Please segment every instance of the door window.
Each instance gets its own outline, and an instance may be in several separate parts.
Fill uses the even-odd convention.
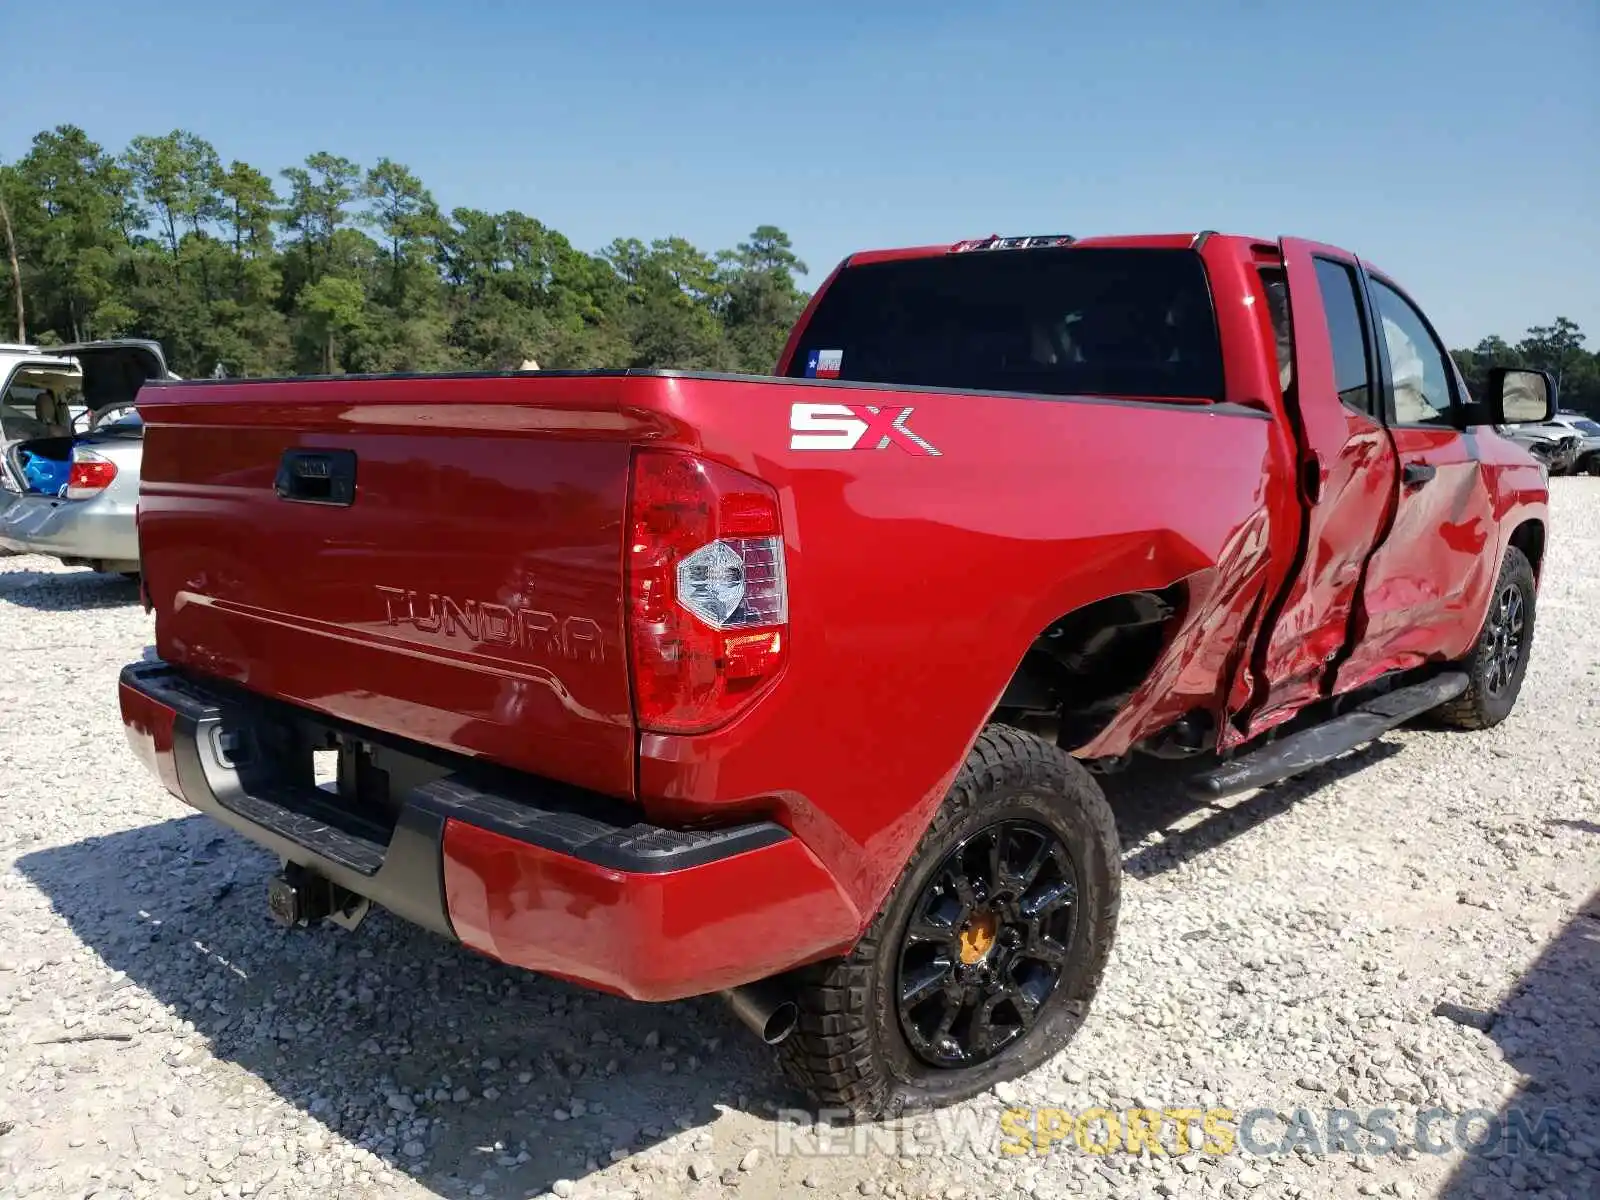
[[[1286,272],[1281,267],[1261,268],[1259,272],[1268,303],[1268,309],[1273,327],[1281,391],[1287,397],[1293,381],[1294,343]]]
[[[1314,262],[1332,352],[1336,390],[1342,403],[1358,412],[1373,413],[1366,326],[1359,298],[1359,285],[1353,269],[1347,265],[1330,259],[1316,258]]]
[[[1394,422],[1399,425],[1451,425],[1453,395],[1445,356],[1421,315],[1409,301],[1378,279],[1371,278],[1371,289],[1383,336],[1383,343],[1394,391]]]

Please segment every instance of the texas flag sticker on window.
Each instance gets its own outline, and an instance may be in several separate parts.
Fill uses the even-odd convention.
[[[843,351],[838,349],[809,350],[807,358],[805,374],[807,378],[835,379],[840,377],[842,365]]]

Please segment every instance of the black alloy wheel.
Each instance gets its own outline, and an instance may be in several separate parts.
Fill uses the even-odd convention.
[[[1466,729],[1487,729],[1503,721],[1515,706],[1529,665],[1535,633],[1536,617],[1536,577],[1528,557],[1517,545],[1507,547],[1477,640],[1458,666],[1468,675],[1468,687],[1461,695],[1434,711],[1445,725]]]
[[[1078,879],[1067,847],[1051,829],[1029,820],[1011,819],[981,828],[947,854],[916,900],[901,943],[896,984],[900,1027],[912,1052],[927,1065],[947,1068],[968,1067],[988,1060],[1024,1035],[1060,983],[1077,916]]]
[[[1036,735],[994,723],[981,731],[876,916],[848,953],[804,967],[795,976],[798,1025],[778,1049],[786,1075],[821,1108],[841,1109],[858,1118],[882,1119],[960,1102],[1040,1067],[1069,1044],[1085,1019],[1110,957],[1120,899],[1121,853],[1113,814],[1092,774],[1072,756]]]
[[[1500,591],[1490,612],[1485,667],[1485,690],[1490,697],[1500,697],[1517,675],[1524,652],[1525,606],[1521,589],[1514,584],[1506,584]]]

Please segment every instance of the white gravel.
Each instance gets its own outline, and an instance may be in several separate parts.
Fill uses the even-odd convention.
[[[1198,811],[1178,800],[1174,773],[1144,770],[1108,782],[1127,848],[1124,914],[1108,980],[1078,1040],[1055,1064],[913,1129],[817,1130],[776,1115],[796,1105],[763,1050],[713,1002],[638,1006],[502,968],[377,913],[354,935],[331,928],[287,934],[268,922],[262,892],[274,861],[161,792],[126,751],[116,713],[115,672],[145,651],[152,629],[131,584],[27,557],[0,560],[0,1196],[772,1196],[781,1195],[1024,1196],[1600,1196],[1600,479],[1554,480],[1554,523],[1532,670],[1515,716],[1488,734],[1405,731],[1299,782]],[[1002,1154],[1001,1109],[1031,1106],[1308,1110],[1325,1131],[1328,1108],[1392,1108],[1405,1135],[1422,1109],[1549,1112],[1564,1128],[1564,1148],[1520,1155],[1087,1154],[1069,1140],[1047,1156]],[[1277,1118],[1257,1126],[1258,1142],[1283,1139]],[[928,1145],[938,1128],[976,1140]],[[819,1140],[864,1154],[818,1156]]]

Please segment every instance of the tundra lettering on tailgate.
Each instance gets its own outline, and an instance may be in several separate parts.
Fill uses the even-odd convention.
[[[791,450],[823,450],[886,449],[892,444],[913,455],[940,456],[942,452],[910,429],[906,424],[914,409],[907,407],[830,403],[794,403],[791,412]]]
[[[533,650],[549,657],[600,662],[604,658],[602,630],[594,620],[578,616],[561,617],[552,612],[505,605],[381,585],[374,585],[384,599],[386,622],[391,626],[405,625],[423,633],[462,638],[476,643]]]

